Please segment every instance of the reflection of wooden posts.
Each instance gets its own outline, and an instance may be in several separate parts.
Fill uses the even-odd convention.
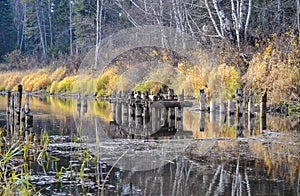
[[[200,130],[202,133],[205,129],[205,111],[200,111]]]
[[[200,111],[205,111],[206,110],[205,107],[205,94],[204,89],[200,89]]]
[[[237,138],[242,137],[243,137],[242,126],[241,120],[241,116],[239,115],[237,115],[237,119],[236,132],[236,136]]]
[[[230,115],[229,113],[228,118],[228,126],[229,128],[233,126],[235,119],[235,115]]]
[[[260,109],[260,129],[261,131],[266,130],[267,126],[266,125],[266,111],[267,107],[266,109],[267,105],[267,91],[264,91],[261,98]]]
[[[82,113],[83,115],[87,113],[87,105],[88,107],[87,102],[87,98],[85,97],[83,97],[82,111]]]
[[[157,108],[153,107],[151,107],[151,112],[152,116],[151,114],[152,124],[152,131],[153,133],[157,131],[158,131],[158,126],[157,111],[156,112]]]
[[[26,91],[25,102],[25,111],[24,109],[25,117],[25,126],[26,130],[33,127],[33,114],[31,112],[29,104],[29,93],[30,92]]]
[[[81,107],[81,102],[80,93],[78,93],[78,96],[76,102],[76,108],[77,114],[79,117],[80,119],[80,115],[81,111],[80,113]]]

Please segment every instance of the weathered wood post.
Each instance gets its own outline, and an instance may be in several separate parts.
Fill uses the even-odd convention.
[[[116,121],[116,91],[113,91],[111,98],[112,113],[112,119],[115,123]]]
[[[16,125],[20,125],[21,118],[21,114],[22,98],[22,86],[20,83],[18,86],[17,102],[16,115],[17,113],[17,121]]]
[[[248,116],[249,118],[253,118],[254,116],[254,109],[252,101],[252,96],[249,96],[248,105]]]
[[[172,131],[175,129],[175,107],[170,107],[170,119],[169,130]],[[173,89],[169,89],[168,94],[168,96],[169,100],[173,101],[174,99],[174,95],[175,97],[174,92],[174,90]]]
[[[10,108],[11,104],[10,105],[11,97],[11,91],[7,91],[7,114],[11,113],[10,112]]]
[[[10,129],[12,133],[14,131],[15,119],[14,104],[15,100],[14,96],[15,98],[15,96],[14,92],[11,96],[10,103],[10,115],[9,113],[10,119]]]
[[[176,121],[177,127],[177,131],[183,131],[183,107],[181,107],[181,104],[177,109],[177,116]],[[183,89],[181,94],[179,95],[178,100],[180,103],[184,101],[184,89]]]
[[[128,124],[128,107],[129,103],[127,97],[128,93],[127,92],[123,92],[122,97],[122,104],[121,102],[122,106],[122,124],[125,126],[129,125]]]
[[[237,107],[237,114],[238,116],[242,116],[243,112],[242,103],[242,93],[240,89],[237,89],[236,92]]]
[[[29,93],[27,90],[25,93],[25,108],[24,106],[25,110],[25,113],[29,113],[30,109],[29,104]]]
[[[210,122],[213,122],[211,123],[215,122],[215,111],[216,107],[215,109],[215,103],[213,99],[210,101]]]
[[[119,125],[123,124],[122,123],[122,107],[121,103],[122,99],[122,93],[121,91],[117,93],[116,98],[116,107],[115,105],[116,109],[116,123]]]
[[[225,122],[225,115],[226,111],[225,104],[222,98],[220,100],[220,118],[219,123],[221,127]]]
[[[205,94],[204,89],[200,89],[200,111],[205,111],[206,110],[205,105]]]
[[[134,93],[133,91],[129,94],[128,98],[129,108],[129,123],[132,124],[133,124],[133,123],[135,120],[135,102],[134,97]]]
[[[249,96],[248,105],[248,129],[251,136],[252,136],[253,132],[254,124],[254,109],[252,101],[252,96]]]
[[[143,121],[142,111],[143,105],[142,107],[141,92],[139,91],[138,90],[137,95],[135,101],[135,106],[136,106],[135,110],[136,108],[135,115],[136,125],[137,127],[141,126]]]
[[[228,102],[228,116],[234,115],[234,105],[233,101],[229,99]]]
[[[141,95],[144,95],[142,96],[144,104],[143,105],[143,129],[145,133],[145,135],[148,135],[148,133],[150,130],[151,124],[150,107],[149,90],[145,90],[147,91]]]
[[[267,129],[266,121],[266,117],[267,101],[267,90],[265,90],[262,95],[261,97],[260,110],[260,130],[262,131]]]
[[[151,111],[151,115],[152,129],[152,133],[156,133],[154,132],[158,131],[158,127],[157,129],[159,123],[157,122],[159,121],[157,115],[157,108],[153,107],[150,107]]]
[[[200,132],[203,132],[205,129],[205,111],[200,111]]]

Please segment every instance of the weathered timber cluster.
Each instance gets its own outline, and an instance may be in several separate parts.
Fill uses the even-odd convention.
[[[176,96],[173,89],[169,89],[167,94],[163,94],[159,93],[155,95],[150,95],[149,90],[143,93],[137,92],[126,93],[121,91],[113,93],[111,98],[112,108],[112,120],[111,124],[113,135],[119,133],[121,137],[140,138],[167,136],[185,137],[191,134],[191,132],[183,131],[183,125],[182,121],[183,109],[185,107],[191,107],[193,103],[184,100],[184,90],[181,95]]]
[[[210,112],[210,122],[215,122],[216,114],[218,111],[220,115],[220,121],[219,119],[220,124],[224,124],[226,120],[226,112],[227,110],[228,123],[228,127],[234,126],[233,125],[236,117],[237,121],[236,129],[237,137],[243,137],[242,128],[242,118],[244,113],[248,114],[247,115],[247,119],[248,129],[250,131],[250,135],[252,135],[254,124],[254,120],[255,108],[253,104],[252,96],[247,97],[248,103],[243,105],[243,96],[241,90],[239,89],[236,90],[236,99],[229,99],[227,102],[222,99],[219,100],[219,105],[215,100],[211,100],[208,107],[206,106],[205,101],[205,93],[203,89],[201,89],[200,92],[200,131],[204,131],[205,123],[205,112]],[[266,125],[267,91],[265,91],[262,96],[260,102],[260,107],[259,111],[260,117],[260,130],[263,131],[268,127]],[[247,111],[244,111],[244,105],[246,105]]]
[[[22,98],[23,90],[22,85],[18,85],[18,90],[16,91],[8,91],[7,94],[7,129],[12,132],[21,130],[21,129],[25,131],[31,129],[33,126],[33,116],[31,111],[29,107],[29,94],[26,90],[25,97],[25,103],[23,108],[22,105]]]
[[[162,94],[150,95],[148,90],[144,93],[138,92],[125,93],[121,91],[113,93],[111,97],[112,109],[112,120],[111,124],[113,136],[117,133],[123,137],[139,138],[186,135],[184,137],[192,133],[188,131],[183,131],[183,122],[182,118],[183,114],[183,107],[191,107],[193,103],[184,101],[184,90],[181,95],[174,95],[173,89],[169,89],[168,94]],[[210,113],[210,122],[215,122],[217,113],[220,113],[220,125],[223,125],[226,121],[226,115],[227,113],[228,128],[234,125],[236,119],[237,119],[236,128],[236,137],[243,137],[243,133],[242,131],[244,122],[241,121],[248,120],[247,124],[251,136],[252,135],[254,126],[254,106],[252,100],[252,96],[248,97],[248,103],[244,104],[241,90],[237,89],[236,92],[236,98],[226,101],[221,98],[218,102],[212,99],[207,106],[206,103],[205,92],[201,88],[200,93],[199,107],[200,113],[200,131],[204,131],[205,127],[205,117],[206,113]],[[266,91],[261,98],[260,109],[260,127],[261,131],[266,129]],[[247,115],[247,118],[242,117],[245,112]],[[247,105],[247,110],[245,111],[245,105]]]

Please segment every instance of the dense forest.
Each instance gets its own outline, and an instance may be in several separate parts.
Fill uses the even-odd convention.
[[[226,74],[232,76],[237,71],[239,76],[228,81],[226,88],[235,88],[239,86],[245,86],[259,92],[268,88],[274,91],[274,99],[282,89],[286,89],[286,95],[279,96],[276,100],[286,99],[291,100],[299,100],[300,87],[299,82],[300,70],[299,60],[300,0],[167,0],[163,1],[141,0],[1,0],[0,5],[0,22],[1,26],[0,41],[0,57],[2,63],[0,67],[3,70],[18,70],[36,67],[41,68],[52,65],[56,68],[63,66],[76,69],[85,55],[93,48],[101,47],[101,41],[110,35],[123,29],[145,25],[153,25],[171,27],[181,32],[187,33],[200,43],[203,51],[199,56],[211,55],[207,58],[216,57],[213,67],[226,64],[225,68],[219,67],[216,72],[224,78]],[[181,74],[189,75],[191,85],[193,89],[206,88],[211,91],[217,86],[217,82],[205,77],[202,82],[192,77],[187,71],[188,65],[183,65]],[[97,92],[108,83],[109,77],[103,81],[97,82]],[[46,89],[50,90],[55,79],[48,75]],[[156,55],[163,57],[164,50],[157,49]],[[193,67],[194,73],[201,72],[204,76],[206,72]],[[38,84],[35,90],[39,90],[44,86]],[[148,83],[137,86],[152,87]],[[63,77],[73,75],[69,71]],[[11,89],[14,85],[3,84]],[[211,73],[216,70],[210,69],[207,71]],[[186,64],[181,61],[178,65]],[[226,92],[224,96],[231,96]],[[62,77],[56,81],[61,82]],[[16,81],[22,82],[22,78]],[[110,73],[115,71],[109,69]],[[287,82],[282,81],[289,78]]]

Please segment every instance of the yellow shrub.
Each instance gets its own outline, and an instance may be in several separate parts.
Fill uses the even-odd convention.
[[[73,85],[75,80],[75,76],[68,76],[58,83],[56,92],[71,92],[73,88]]]
[[[300,78],[300,49],[299,47],[300,41],[298,36],[289,32],[279,36],[273,35],[274,39],[265,49],[264,53],[258,53],[255,55],[250,63],[249,68],[247,74],[243,78],[246,83],[246,87],[251,91],[261,92],[266,89],[268,89],[268,100],[271,102],[277,102],[289,100],[299,100]]]
[[[51,83],[51,81],[49,77],[48,78],[48,74],[44,74],[42,75],[41,75],[37,78],[34,80],[33,81],[33,89],[31,90],[35,91],[42,90],[42,89],[46,90],[47,88]]]
[[[105,95],[109,94],[113,91],[116,86],[118,77],[119,77],[117,74],[117,67],[111,67],[113,68],[109,68],[106,70],[104,72],[97,80],[96,86],[96,90],[98,93],[98,95]]]
[[[224,98],[230,98],[235,94],[235,90],[239,88],[240,88],[240,77],[236,69],[232,66],[228,66],[225,64],[220,64],[222,65],[218,66],[218,71],[220,75],[222,84],[223,88],[224,87],[221,91],[223,92],[221,96]]]
[[[59,81],[63,79],[66,75],[67,71],[67,68],[64,66],[57,68],[51,75],[51,77],[50,77],[52,81]]]
[[[50,93],[55,93],[57,91],[58,83],[59,82],[56,81],[52,82],[50,89]]]

